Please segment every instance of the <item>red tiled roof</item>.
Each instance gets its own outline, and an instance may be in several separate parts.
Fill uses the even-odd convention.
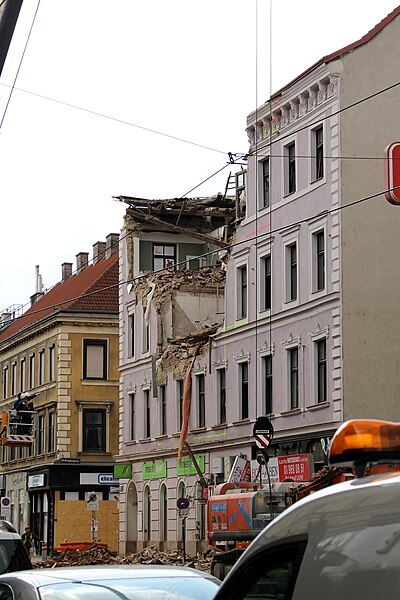
[[[280,94],[291,85],[302,78],[308,73],[315,69],[318,66],[324,63],[328,63],[353,50],[368,42],[387,26],[392,21],[400,14],[400,6],[398,6],[373,28],[366,34],[358,40],[330,54],[323,57],[276,92],[271,96],[272,98]]]
[[[118,296],[119,268],[118,253],[114,253],[110,258],[101,260],[95,264],[86,267],[80,272],[57,284],[46,293],[23,314],[9,325],[0,335],[0,343],[8,339],[32,325],[55,315],[60,312],[87,312],[100,314],[111,313],[118,314]]]

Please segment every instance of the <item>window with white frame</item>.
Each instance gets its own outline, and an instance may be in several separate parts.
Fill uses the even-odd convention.
[[[161,270],[165,268],[172,267],[176,262],[176,246],[172,244],[153,243],[153,271]]]
[[[273,412],[273,384],[272,361],[272,356],[273,355],[269,354],[261,357],[262,362],[262,377],[263,405],[262,409],[264,416]]]
[[[106,409],[86,408],[82,410],[83,416],[83,452],[106,452]]]
[[[133,313],[128,316],[128,356],[130,357],[134,357],[135,355],[135,314]]]
[[[48,411],[48,424],[47,447],[47,452],[50,453],[54,452],[55,446],[54,448],[55,428],[55,410],[53,409]]]
[[[249,384],[249,363],[246,361],[238,363],[239,373],[239,420],[246,420],[249,416],[249,392],[248,388]]]
[[[205,377],[203,373],[196,375],[196,384],[197,406],[197,427],[202,428],[200,427],[205,427]]]
[[[29,359],[29,389],[30,389],[34,388],[36,383],[35,370],[35,354],[34,352],[30,354]]]
[[[291,302],[297,300],[298,286],[298,275],[297,252],[297,245],[296,241],[286,245],[285,248],[285,276],[286,290],[285,292],[286,302]]]
[[[159,392],[158,397],[159,395],[160,415],[160,435],[167,435],[167,405],[166,386],[162,384],[159,388]]]
[[[40,455],[44,454],[45,427],[45,413],[42,412],[38,414],[37,419],[37,432],[36,436],[37,442],[37,454]]]
[[[144,438],[151,438],[151,412],[150,395],[150,391],[148,388],[143,390],[143,402],[144,424]]]
[[[296,190],[296,146],[294,141],[284,147],[284,195],[293,194]]]
[[[270,161],[269,157],[261,162],[262,172],[262,183],[261,204],[260,208],[268,208],[270,205]]]
[[[226,368],[218,368],[217,371],[217,383],[218,405],[218,424],[224,424],[227,422],[226,403]]]
[[[326,350],[328,345],[325,337],[314,342],[315,370],[316,392],[316,403],[322,403],[327,401],[327,354]]]
[[[20,391],[23,392],[26,390],[26,361],[25,357],[21,357],[20,362]]]
[[[83,379],[103,380],[107,379],[107,340],[95,339],[83,339]]]
[[[312,163],[311,161],[312,168],[311,177],[311,181],[316,181],[322,179],[324,176],[324,145],[323,126],[321,125],[311,131],[312,157]]]
[[[237,320],[243,319],[247,317],[248,303],[248,283],[247,264],[241,264],[237,269]]]
[[[271,265],[271,256],[269,253],[268,255],[262,256],[260,260],[260,292],[261,298],[260,307],[261,311],[271,310],[272,294],[272,288]]]
[[[9,369],[7,364],[3,369],[3,399],[7,399],[9,395]]]
[[[298,346],[287,349],[287,353],[288,363],[287,361],[288,369],[288,390],[289,406],[290,410],[298,409],[299,405],[299,355]]]
[[[247,171],[242,171],[238,172],[235,176],[236,182],[236,198],[237,206],[240,212],[244,212],[246,209],[246,179]]]

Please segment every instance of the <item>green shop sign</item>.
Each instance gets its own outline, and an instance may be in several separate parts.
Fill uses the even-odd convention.
[[[132,477],[132,464],[114,464],[114,468],[113,473],[115,479],[131,479]]]
[[[177,476],[196,475],[197,473],[196,469],[192,460],[190,457],[187,456],[181,459],[181,464],[177,460],[176,469]],[[205,471],[205,459],[204,455],[196,455],[195,458],[200,469],[203,474]]]
[[[142,467],[142,479],[145,480],[165,478],[167,475],[167,465],[166,461],[160,460],[154,461],[144,463]]]

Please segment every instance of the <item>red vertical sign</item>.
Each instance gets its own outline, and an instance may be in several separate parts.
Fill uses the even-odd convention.
[[[384,157],[385,173],[385,190],[386,188],[385,197],[389,203],[396,205],[400,205],[400,142],[394,142],[385,149]]]

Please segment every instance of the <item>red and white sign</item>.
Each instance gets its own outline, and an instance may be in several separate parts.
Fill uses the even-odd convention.
[[[234,482],[237,486],[239,482],[246,481],[250,481],[250,461],[241,457],[236,457],[232,467],[231,472],[227,480],[229,482]]]
[[[400,142],[392,142],[385,150],[384,156],[385,174],[385,190],[386,188],[385,197],[389,203],[396,205],[400,205]]]
[[[297,455],[291,455],[278,457],[279,482],[280,481],[290,480],[298,482],[309,481],[311,476],[310,461],[310,454],[299,454]]]

